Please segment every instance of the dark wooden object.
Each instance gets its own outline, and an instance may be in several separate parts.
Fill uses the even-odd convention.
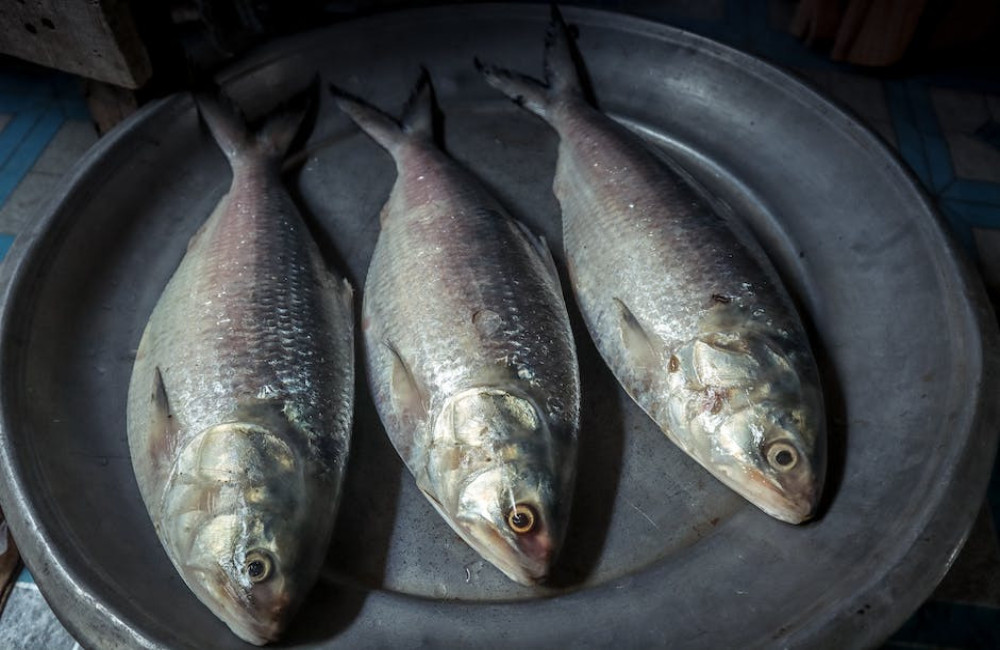
[[[143,85],[152,76],[149,58],[135,27],[128,3],[124,0],[1,0],[0,5],[0,52],[39,64],[124,88],[135,89]]]
[[[973,51],[973,58],[987,61],[996,59],[995,36],[991,42],[991,34],[997,34],[1000,5],[996,0],[801,0],[789,30],[811,46],[829,47],[831,60],[867,66],[889,66],[900,62],[906,57],[924,57],[933,61],[950,52]]]

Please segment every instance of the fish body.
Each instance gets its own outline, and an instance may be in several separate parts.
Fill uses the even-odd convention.
[[[353,326],[350,285],[331,274],[280,179],[280,162],[301,121],[304,106],[294,105],[271,116],[259,132],[250,133],[234,110],[218,98],[201,97],[198,108],[233,167],[231,189],[195,236],[152,312],[138,348],[130,384],[127,415],[129,446],[140,492],[168,557],[192,591],[241,638],[259,645],[277,638],[317,577],[329,543],[348,449],[353,403]]]
[[[362,318],[370,386],[386,432],[425,496],[463,539],[510,578],[528,585],[544,580],[562,541],[574,477],[579,411],[579,382],[575,349],[557,275],[546,244],[513,219],[470,173],[433,144],[431,88],[425,75],[400,123],[358,100],[335,90],[341,108],[393,156],[399,175],[381,215],[381,229],[366,280]]]
[[[578,81],[567,28],[556,10],[546,50],[546,84],[496,67],[478,64],[487,81],[548,122],[560,136],[554,191],[562,208],[565,251],[573,290],[595,345],[626,391],[676,444],[726,484],[772,516],[795,524],[814,515],[825,473],[825,421],[818,373],[805,330],[792,302],[763,252],[731,217],[727,218],[685,170],[651,150],[637,135],[600,112],[586,99]]]

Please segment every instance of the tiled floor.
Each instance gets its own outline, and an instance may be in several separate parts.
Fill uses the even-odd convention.
[[[748,0],[649,2],[638,0],[621,0],[587,3],[652,18],[721,40],[760,56],[793,72],[842,104],[896,149],[946,215],[957,238],[977,261],[996,297],[1000,290],[1000,84],[943,75],[880,79],[830,62],[819,54],[809,51],[785,32],[793,3],[786,0],[771,0],[768,13],[751,10],[759,5]],[[76,79],[56,73],[19,72],[0,62],[0,258],[5,254],[13,238],[27,226],[71,166],[96,140]],[[933,596],[884,647],[888,648],[1000,648],[1000,546],[995,522],[1000,515],[1000,467],[994,473],[986,501],[967,544],[953,568]],[[69,648],[78,647],[52,616],[28,574],[22,575],[0,621],[0,648]]]
[[[62,626],[48,607],[35,584],[28,574],[23,574],[16,584],[0,619],[0,647],[11,649],[26,649],[78,650],[82,648]]]

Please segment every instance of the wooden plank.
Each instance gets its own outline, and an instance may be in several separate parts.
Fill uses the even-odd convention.
[[[151,75],[151,67],[147,53],[138,34],[126,0],[0,0],[0,52],[43,65],[126,88],[134,89],[143,85]]]
[[[803,0],[798,6],[790,28],[792,34],[802,39],[810,46],[831,43],[835,40],[842,16],[841,3],[836,1],[822,0]]]
[[[124,88],[96,81],[88,81],[86,85],[86,98],[89,110],[94,123],[97,127],[99,134],[103,135],[138,109],[138,101],[134,92]]]
[[[910,46],[926,4],[926,0],[851,0],[841,25],[831,53],[832,60],[868,66],[886,66],[900,61]]]

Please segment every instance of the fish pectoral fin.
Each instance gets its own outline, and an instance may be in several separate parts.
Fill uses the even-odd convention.
[[[618,314],[618,323],[623,347],[631,362],[641,367],[652,368],[656,365],[658,356],[652,339],[632,312],[624,302],[617,298],[613,298]]]
[[[425,393],[418,384],[411,371],[394,345],[386,339],[384,344],[389,354],[391,365],[390,384],[391,398],[394,407],[403,419],[414,421],[419,421],[426,418],[428,407]]]
[[[543,265],[548,271],[557,287],[560,286],[559,274],[550,249],[542,236],[536,235],[520,222],[516,220],[513,220],[519,230],[526,239],[530,243],[531,247],[538,256]]]
[[[347,313],[353,313],[353,305],[354,289],[350,282],[345,278],[341,280],[339,287],[339,294],[343,305]]]
[[[158,468],[171,465],[178,430],[178,422],[171,411],[162,373],[159,367],[156,367],[152,390],[150,410],[149,435],[149,447],[154,466]]]

